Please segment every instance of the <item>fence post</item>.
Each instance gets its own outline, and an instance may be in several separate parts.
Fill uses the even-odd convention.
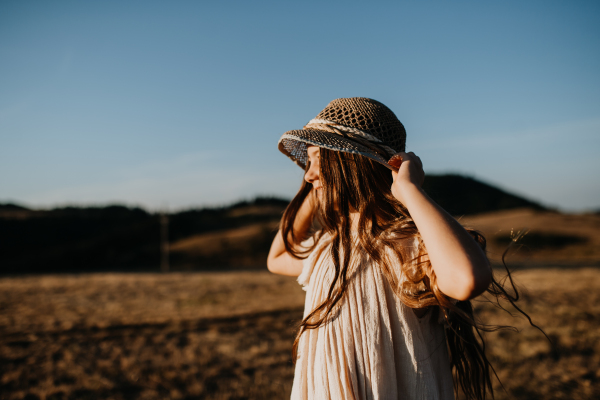
[[[160,245],[161,261],[161,272],[169,272],[170,268],[169,261],[169,251],[168,228],[169,220],[168,213],[163,210],[160,214],[160,221],[161,241]]]

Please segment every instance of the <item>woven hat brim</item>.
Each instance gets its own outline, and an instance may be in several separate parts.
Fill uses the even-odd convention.
[[[306,170],[307,156],[307,147],[312,145],[332,150],[362,155],[380,163],[392,170],[393,169],[382,156],[365,146],[348,138],[332,133],[315,129],[303,129],[301,130],[292,130],[283,134],[279,140],[278,145],[279,150],[302,168]]]

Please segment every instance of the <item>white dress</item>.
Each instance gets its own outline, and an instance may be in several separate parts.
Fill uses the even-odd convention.
[[[354,273],[351,279],[342,304],[337,310],[334,317],[318,328],[305,331],[300,338],[291,398],[295,400],[302,399],[365,399],[430,399],[443,400],[454,399],[452,378],[445,337],[445,330],[438,317],[438,308],[432,307],[423,317],[417,317],[412,309],[403,304],[394,293],[388,281],[377,266],[371,264],[367,256],[361,255],[354,265]],[[326,298],[334,272],[333,263],[329,254],[329,247],[319,253],[316,248],[305,261],[298,280],[306,292],[305,317]],[[319,246],[330,246],[327,239],[323,237]],[[396,271],[402,276],[399,264]]]

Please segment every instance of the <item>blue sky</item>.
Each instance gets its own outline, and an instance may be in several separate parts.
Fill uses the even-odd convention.
[[[277,151],[276,142],[285,131],[302,127],[334,98],[357,96],[372,97],[391,107],[408,129],[407,148],[421,156],[427,173],[462,173],[565,211],[581,211],[600,208],[600,4],[594,1],[478,2],[474,1],[382,2],[102,1],[4,1],[0,3],[0,202],[12,201],[39,208],[59,205],[117,203],[144,206],[151,210],[223,204],[260,195],[294,196],[303,172]]]

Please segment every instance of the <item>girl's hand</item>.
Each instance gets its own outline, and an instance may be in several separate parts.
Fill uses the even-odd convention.
[[[395,198],[402,202],[410,214],[421,236],[434,272],[436,276],[438,287],[445,295],[458,300],[468,300],[482,293],[491,284],[492,274],[485,253],[466,230],[450,215],[432,200],[427,195],[421,188],[424,178],[424,173],[420,159],[413,153],[398,153],[389,162],[390,166],[399,170],[392,172],[394,180],[391,189]]]
[[[412,152],[407,153],[401,152],[395,155],[390,159],[389,164],[393,167],[399,169],[396,171],[392,171],[393,181],[391,191],[395,198],[404,204],[406,204],[403,195],[407,187],[412,186],[420,188],[424,180],[424,173],[422,163],[419,157]]]

